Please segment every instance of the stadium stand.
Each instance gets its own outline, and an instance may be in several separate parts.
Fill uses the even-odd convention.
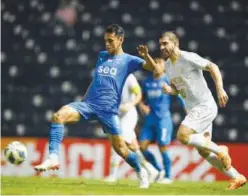
[[[164,30],[174,30],[181,39],[181,47],[186,50],[196,52],[219,65],[223,73],[225,86],[230,98],[229,104],[225,109],[220,109],[214,125],[214,141],[248,142],[248,43],[248,36],[247,32],[248,26],[248,5],[246,0],[219,0],[213,1],[195,0],[189,1],[159,0],[109,0],[71,1],[69,7],[77,12],[77,18],[74,25],[74,20],[69,20],[69,25],[64,23],[56,12],[60,4],[58,0],[47,1],[37,0],[2,0],[1,5],[2,11],[2,49],[1,53],[2,73],[2,136],[33,136],[46,137],[48,133],[49,120],[53,112],[63,105],[81,98],[90,82],[98,51],[104,49],[103,36],[105,27],[112,23],[117,23],[123,26],[126,31],[124,48],[126,52],[137,55],[136,48],[138,44],[147,44],[154,56],[159,56],[158,37]],[[80,123],[75,125],[67,126],[67,136],[96,137],[94,130],[97,130],[97,125]],[[174,121],[177,126],[184,115],[175,101],[172,108]],[[212,92],[215,94],[214,84],[208,74],[205,74]]]

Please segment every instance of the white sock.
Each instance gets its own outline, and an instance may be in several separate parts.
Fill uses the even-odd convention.
[[[110,173],[111,176],[115,178],[117,177],[117,173],[119,168],[120,163],[122,159],[122,157],[121,157],[117,154],[113,148],[112,147],[111,158]]]
[[[240,174],[238,172],[235,168],[231,167],[229,170],[225,170],[225,169],[222,163],[218,158],[216,154],[212,153],[210,153],[210,154],[206,159],[209,163],[219,170],[227,176],[228,176],[233,179],[234,178],[238,177],[236,176]]]
[[[207,139],[203,136],[199,134],[193,134],[189,136],[189,139],[188,144],[195,146],[197,148],[202,148],[210,151],[216,154],[217,154],[222,151],[220,147],[218,145],[211,141]]]
[[[142,152],[140,150],[136,150],[135,152],[138,156],[140,160],[141,164],[142,163],[145,161],[145,157],[144,157]]]
[[[158,172],[153,166],[153,165],[148,162],[145,158],[143,154],[140,150],[138,150],[134,152],[138,155],[138,156],[140,160],[141,164],[146,170],[148,173],[149,174],[153,173]]]

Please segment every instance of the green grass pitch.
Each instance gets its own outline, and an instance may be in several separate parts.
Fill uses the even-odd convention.
[[[68,194],[73,195],[73,194],[88,195],[131,195],[176,195],[185,195],[207,195],[244,195],[248,194],[248,185],[246,185],[237,190],[231,191],[225,190],[229,182],[215,182],[211,183],[197,182],[181,182],[177,181],[170,185],[152,184],[149,189],[139,189],[138,186],[137,181],[127,180],[120,180],[115,183],[105,183],[99,180],[91,180],[79,178],[68,178],[62,179],[58,178],[38,177],[9,177],[1,176],[1,194],[4,195],[31,195],[29,194],[37,195],[41,194],[46,195],[46,194],[53,195],[64,195]]]

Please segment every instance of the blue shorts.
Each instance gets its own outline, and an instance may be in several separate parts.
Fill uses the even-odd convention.
[[[140,141],[148,140],[150,141],[154,141],[160,146],[162,146],[170,144],[172,138],[173,128],[173,123],[171,117],[171,116],[166,117],[162,119],[160,119],[153,115],[148,115],[145,120],[145,123],[142,129],[141,130],[139,138]]]
[[[82,117],[82,120],[98,120],[100,123],[102,127],[104,132],[108,134],[115,135],[120,135],[121,133],[120,120],[118,115],[117,114],[100,111],[95,109],[86,102],[82,101],[83,102],[73,102],[68,104],[67,106],[74,108]]]

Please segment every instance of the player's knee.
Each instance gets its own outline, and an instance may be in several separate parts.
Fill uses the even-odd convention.
[[[128,148],[132,151],[137,151],[138,149],[137,145],[131,144],[127,144]]]
[[[128,153],[128,149],[125,143],[126,142],[121,142],[119,143],[114,145],[113,147],[117,154],[123,158],[125,159],[127,157]]]
[[[181,143],[186,144],[187,144],[189,140],[189,136],[190,134],[186,131],[181,131],[179,130],[177,134],[177,141],[178,139]]]
[[[167,151],[167,145],[161,145],[163,146],[159,146],[159,148],[160,152],[164,152]]]
[[[203,149],[198,149],[198,152],[200,155],[201,156],[205,159],[206,158],[210,155],[210,151]]]
[[[140,149],[143,153],[144,152],[146,151],[148,146],[147,145],[147,144],[141,142],[140,145]]]
[[[64,124],[69,123],[73,123],[79,121],[80,117],[80,115],[76,110],[72,108],[67,106],[63,106],[62,108],[55,113],[53,114],[52,119],[52,123]]]
[[[64,122],[63,121],[63,117],[61,115],[60,116],[58,112],[54,113],[52,116],[52,121],[51,119],[52,123],[63,124]]]

